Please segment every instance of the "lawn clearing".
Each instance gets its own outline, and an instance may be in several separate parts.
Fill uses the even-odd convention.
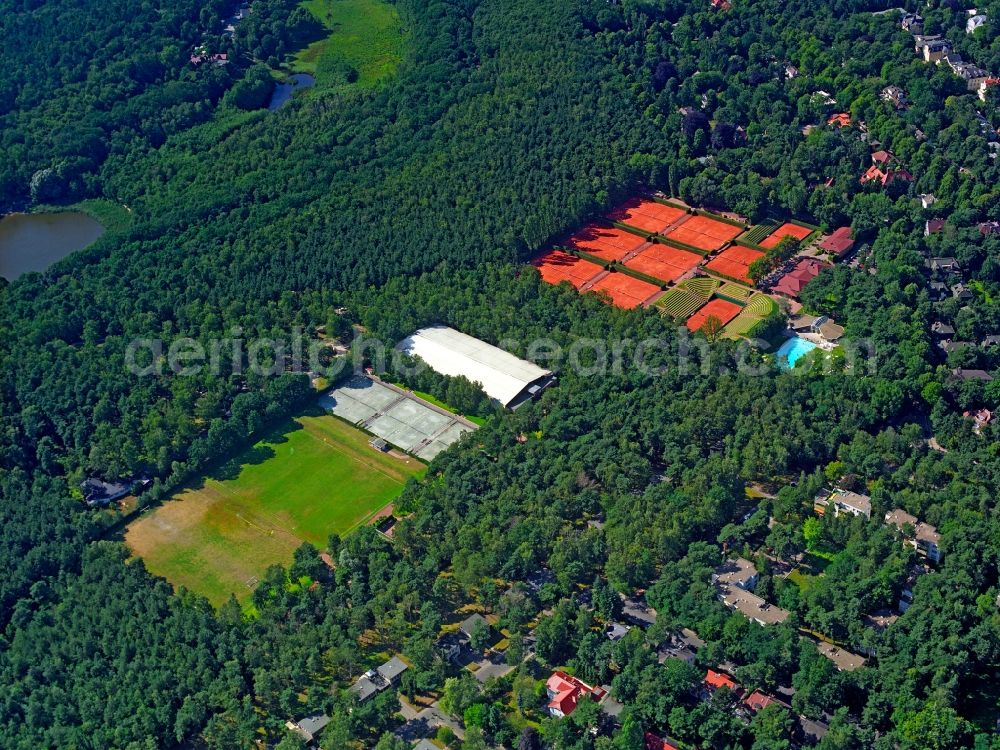
[[[309,11],[331,32],[328,37],[314,42],[293,55],[290,65],[292,72],[308,73],[317,77],[317,88],[341,83],[336,75],[324,76],[337,68],[338,64],[345,63],[358,72],[357,85],[364,88],[371,87],[394,74],[402,60],[403,29],[396,7],[382,0],[304,0],[301,6]]]
[[[334,417],[309,415],[287,422],[245,452],[217,470],[199,486],[190,488],[134,521],[127,529],[125,540],[134,553],[141,557],[151,572],[207,597],[215,606],[223,603],[231,593],[242,599],[252,593],[254,581],[272,564],[290,564],[293,551],[305,540],[323,548],[330,533],[345,534],[372,516],[398,495],[408,477],[422,474],[425,465],[413,458],[405,460],[377,452],[368,445],[369,436]]]

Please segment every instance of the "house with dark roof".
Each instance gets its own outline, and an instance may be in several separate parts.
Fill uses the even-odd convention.
[[[924,29],[924,20],[919,14],[907,12],[904,12],[901,21],[901,28],[910,33],[916,35],[922,34]]]
[[[949,295],[950,291],[949,287],[945,283],[938,281],[931,281],[928,287],[929,294],[931,301],[940,301],[944,299]]]
[[[936,337],[949,338],[955,334],[955,329],[950,325],[941,321],[937,321],[931,325],[931,331]]]
[[[948,275],[960,275],[962,271],[961,267],[956,258],[952,257],[930,257],[925,262],[925,267],[929,269],[932,273]]]
[[[378,673],[388,685],[393,685],[397,683],[404,672],[408,669],[408,665],[397,656],[394,656],[376,669]]]
[[[957,368],[952,371],[952,379],[956,381],[971,381],[992,382],[993,376],[988,372],[981,369],[973,369]]]
[[[882,100],[891,104],[897,109],[905,109],[907,105],[905,92],[900,87],[893,85],[889,85],[882,89],[880,96]]]
[[[297,722],[288,721],[285,725],[288,730],[298,735],[308,745],[312,746],[315,740],[321,732],[330,722],[331,718],[324,714],[317,714],[302,719]]]
[[[971,301],[974,296],[972,291],[965,284],[960,282],[952,286],[951,291],[953,297],[961,301],[966,302]]]
[[[996,221],[986,221],[978,224],[978,229],[981,235],[985,236],[1000,233],[1000,222]]]
[[[108,482],[92,476],[79,485],[86,503],[90,507],[105,507],[111,503],[128,495],[130,491],[129,484],[122,482]]]

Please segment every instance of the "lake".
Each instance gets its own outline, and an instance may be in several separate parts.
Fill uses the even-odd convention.
[[[11,214],[0,219],[0,276],[11,281],[28,272],[45,270],[52,264],[74,252],[88,246],[103,234],[104,229],[100,223],[88,215],[81,212],[62,212],[45,214]]]
[[[296,90],[312,87],[315,83],[315,78],[309,74],[303,73],[298,73],[288,77],[285,82],[276,84],[268,108],[270,111],[274,111],[289,101]]]

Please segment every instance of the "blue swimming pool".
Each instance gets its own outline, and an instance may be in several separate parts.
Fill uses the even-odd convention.
[[[784,342],[778,350],[777,355],[780,366],[790,369],[794,367],[797,361],[802,357],[818,347],[816,344],[808,340],[798,337],[793,337]]]

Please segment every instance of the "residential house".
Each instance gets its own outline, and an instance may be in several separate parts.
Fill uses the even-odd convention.
[[[377,672],[389,686],[397,684],[402,674],[408,669],[408,665],[397,656],[396,655],[377,668]]]
[[[736,683],[734,679],[724,673],[708,669],[702,683],[702,693],[708,697],[714,694],[717,690],[725,688],[729,690],[738,696],[743,693],[743,689]]]
[[[796,78],[799,74],[799,70],[794,66],[789,63],[784,65],[784,70],[785,78],[789,80]]]
[[[743,704],[751,713],[756,714],[771,704],[785,705],[783,702],[759,690],[754,690],[748,697],[744,699]]]
[[[951,291],[953,297],[963,302],[967,302],[972,300],[974,296],[970,288],[968,288],[965,284],[960,282],[952,286]]]
[[[945,224],[945,220],[941,218],[935,218],[933,219],[929,219],[925,221],[924,236],[929,236],[940,232]]]
[[[843,226],[838,228],[828,236],[818,243],[817,247],[822,251],[829,253],[840,259],[846,258],[853,249],[855,242],[852,236],[852,229],[848,226]]]
[[[934,322],[931,327],[931,332],[936,336],[942,338],[949,338],[955,334],[955,329],[950,325],[940,321]]]
[[[1000,84],[1000,78],[990,77],[980,83],[978,91],[978,96],[981,101],[985,102],[987,98],[988,92],[990,87]]]
[[[960,61],[949,61],[951,69],[955,74],[966,82],[968,91],[977,92],[983,83],[991,78],[989,72],[982,68],[971,63]]]
[[[735,586],[746,591],[753,591],[760,577],[754,563],[741,557],[731,560],[727,560],[712,573],[712,582],[718,586]]]
[[[960,381],[974,381],[991,382],[994,378],[987,371],[980,369],[971,369],[957,368],[952,371],[952,379]]]
[[[423,738],[416,743],[411,750],[442,750],[439,747],[426,738]]]
[[[661,737],[650,732],[645,732],[644,737],[644,742],[646,750],[681,750],[679,745],[674,741]]]
[[[459,631],[467,642],[471,641],[474,632],[484,627],[487,631],[491,630],[489,623],[480,613],[475,613],[464,620],[459,626]]]
[[[937,201],[936,197],[932,194],[921,194],[919,198],[923,209],[928,209]]]
[[[830,264],[815,258],[801,258],[792,270],[782,276],[772,287],[772,291],[790,298],[797,299],[803,288],[825,268],[831,268]]]
[[[569,715],[574,711],[580,700],[587,696],[599,702],[607,696],[605,689],[592,687],[575,677],[558,670],[551,675],[546,684],[547,694],[549,698],[548,709],[551,716],[561,718]]]
[[[967,411],[963,412],[964,417],[973,421],[973,430],[975,434],[980,434],[982,429],[991,423],[993,414],[990,410],[983,408],[973,412]]]
[[[928,287],[930,297],[932,301],[940,301],[946,298],[951,291],[945,283],[938,281],[931,281]]]
[[[365,702],[376,694],[397,684],[402,674],[408,669],[408,665],[395,656],[375,669],[370,670],[356,680],[348,691],[360,702]]]
[[[918,39],[922,41],[917,42],[917,50],[922,56],[925,62],[937,62],[953,52],[953,46],[949,40],[939,37],[915,37],[915,41]]]
[[[837,128],[848,127],[852,124],[850,113],[842,112],[834,115],[828,119],[827,124]],[[826,93],[824,92],[816,92],[819,93]]]
[[[798,333],[813,333],[822,336],[826,341],[835,342],[842,338],[845,332],[843,327],[835,323],[826,316],[817,317],[803,314],[802,313],[789,321],[789,328]]]
[[[889,166],[894,160],[894,156],[888,151],[880,148],[871,154],[871,158],[873,165],[880,166]]]
[[[1000,335],[987,335],[982,339],[981,346],[984,348],[988,348],[996,346],[1000,346]]]
[[[974,345],[969,342],[961,341],[955,341],[948,339],[939,341],[937,345],[939,349],[947,355],[955,351],[961,351]]]
[[[978,224],[978,229],[981,235],[985,236],[1000,233],[1000,222],[996,221],[986,221]]]
[[[89,507],[105,507],[111,503],[128,495],[131,487],[125,482],[108,482],[91,476],[79,485],[83,494],[84,500]]]
[[[907,103],[905,92],[900,87],[893,85],[889,85],[882,89],[880,96],[881,99],[891,104],[897,109],[906,109]]]
[[[929,570],[926,566],[920,565],[914,565],[909,571],[906,579],[901,589],[897,607],[899,614],[904,614],[912,604],[914,597],[913,590],[917,580]]]
[[[287,721],[285,725],[287,729],[301,737],[303,741],[312,746],[315,740],[320,733],[330,722],[331,718],[324,714],[317,714],[295,722]]]
[[[611,641],[615,642],[624,638],[631,629],[629,626],[616,622],[612,622],[607,624],[604,631],[607,638]]]
[[[788,619],[791,613],[770,603],[753,593],[734,586],[725,586],[718,589],[721,600],[729,608],[740,613],[749,619],[763,626],[781,623]]]
[[[461,637],[454,633],[447,633],[437,640],[436,646],[443,660],[458,664],[461,658],[463,645]]]
[[[388,687],[384,680],[378,674],[376,670],[370,670],[363,675],[349,688],[348,692],[356,698],[359,703],[364,703],[375,695]]]
[[[847,672],[851,672],[862,667],[866,662],[865,658],[834,645],[822,641],[817,643],[817,650],[833,662],[838,671]]]
[[[825,497],[819,495],[814,502],[814,511],[819,515],[824,515],[828,509],[832,508],[835,517],[843,513],[870,518],[871,514],[871,500],[869,496],[859,494],[854,492],[837,489]]]
[[[925,261],[925,266],[933,273],[953,276],[960,275],[962,270],[957,260],[953,257],[931,257]]]
[[[966,28],[966,34],[972,34],[987,21],[987,15],[976,13],[967,19]]]
[[[924,20],[919,14],[907,12],[904,12],[901,21],[901,28],[911,34],[918,35],[923,33],[924,25]]]
[[[919,554],[935,563],[939,563],[941,559],[940,542],[940,536],[935,527],[920,521],[915,517],[901,509],[897,508],[885,514],[885,521],[894,526],[902,532],[907,543],[916,549]]]
[[[905,169],[901,168],[897,169],[891,167],[883,169],[878,166],[873,164],[862,175],[859,180],[861,184],[875,184],[885,187],[898,182],[911,182],[913,178],[912,174]]]

